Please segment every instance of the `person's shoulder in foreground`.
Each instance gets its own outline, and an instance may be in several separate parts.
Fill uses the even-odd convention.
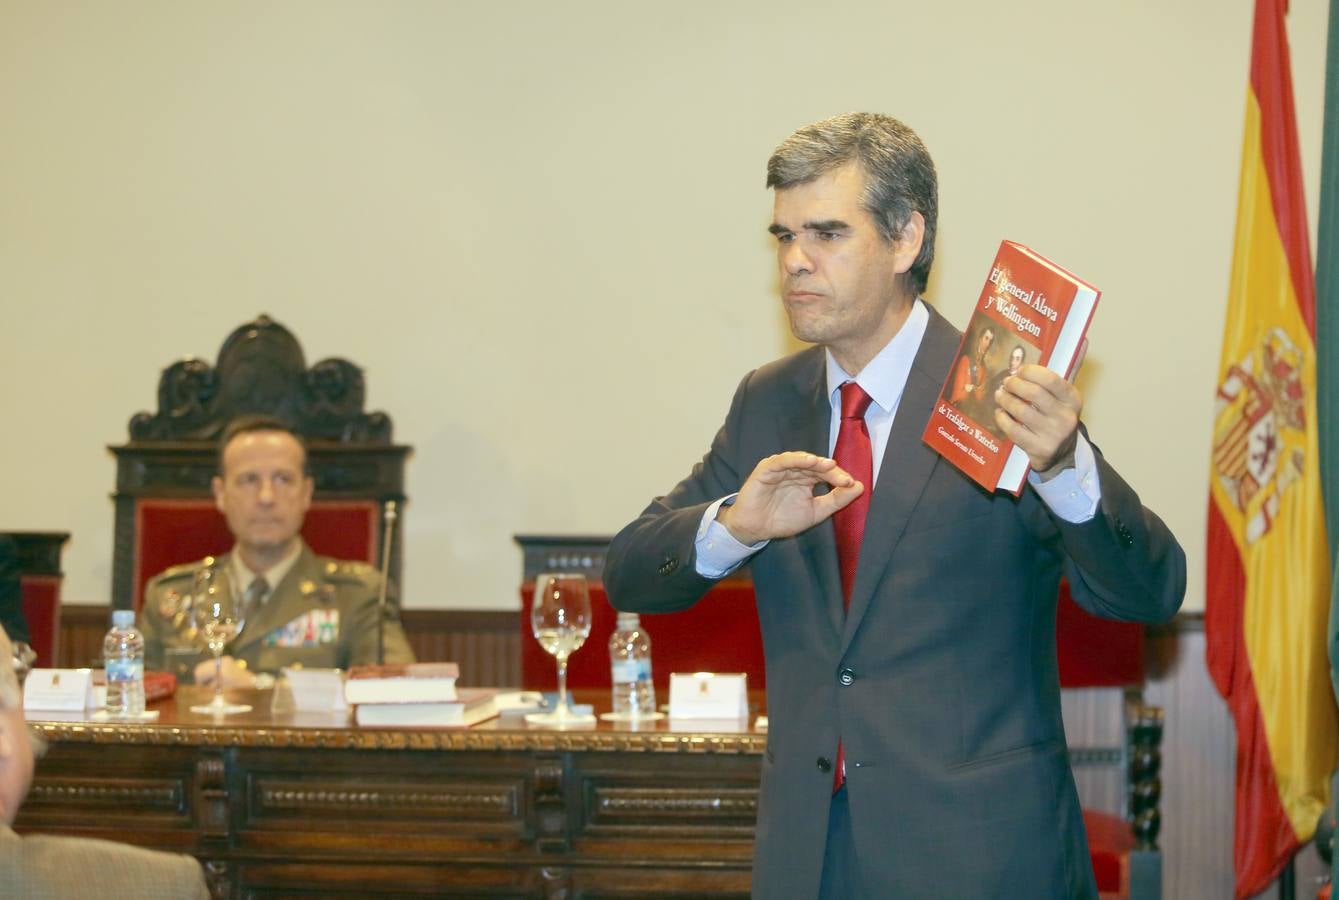
[[[7,896],[57,900],[103,900],[110,897],[133,897],[137,900],[173,900],[210,897],[199,862],[186,855],[166,853],[104,840],[43,835],[20,836],[8,827],[0,827],[0,881]]]
[[[108,841],[49,835],[19,836],[11,827],[31,785],[37,756],[33,736],[23,714],[22,691],[14,668],[13,645],[0,628],[0,891],[5,896],[32,898],[83,898],[132,897],[144,900],[209,897],[199,863],[191,857],[154,851]]]

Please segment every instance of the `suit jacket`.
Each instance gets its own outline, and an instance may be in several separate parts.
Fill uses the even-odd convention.
[[[134,897],[138,900],[209,900],[200,864],[189,856],[165,853],[102,840],[41,835],[20,836],[7,826],[0,826],[0,891],[4,896],[34,900],[101,900],[112,897]]]
[[[381,576],[371,565],[317,556],[304,543],[299,558],[224,652],[246,662],[253,671],[274,672],[285,666],[332,668],[377,662],[377,618]],[[147,669],[166,669],[191,682],[195,664],[210,657],[200,638],[189,635],[189,600],[195,575],[203,560],[169,569],[148,583],[138,625],[145,639],[145,659]],[[396,604],[388,602],[384,633],[385,659],[388,663],[412,662],[415,658],[398,619]],[[229,556],[218,557],[218,566],[227,568]]]
[[[1126,620],[1161,620],[1174,614],[1184,594],[1184,554],[1167,529],[1098,453],[1101,500],[1096,518],[1079,525],[1059,521],[1029,488],[1019,498],[986,492],[921,442],[921,436],[952,362],[961,335],[934,310],[910,372],[871,501],[848,613],[844,614],[833,527],[830,520],[794,537],[772,541],[750,560],[766,657],[769,733],[763,767],[754,862],[754,894],[761,897],[814,897],[819,885],[838,738],[844,743],[853,840],[871,896],[894,898],[949,897],[1054,898],[1096,896],[1061,718],[1055,644],[1055,611],[1059,578],[1065,574],[1077,601],[1094,613]],[[744,378],[711,449],[689,476],[614,537],[607,559],[604,582],[614,607],[647,613],[691,606],[712,584],[695,571],[695,534],[708,504],[738,489],[760,459],[786,449],[828,455],[830,413],[822,348],[813,348],[758,369]]]

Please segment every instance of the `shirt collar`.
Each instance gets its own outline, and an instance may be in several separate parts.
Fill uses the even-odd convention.
[[[303,545],[302,541],[296,541],[293,549],[279,562],[264,572],[254,572],[248,568],[235,548],[230,557],[230,573],[234,580],[238,591],[244,593],[256,577],[264,577],[267,585],[267,592],[271,594],[296,563],[301,553]]]
[[[825,349],[827,387],[830,404],[840,406],[839,392],[841,385],[848,381],[855,381],[885,413],[891,412],[896,406],[904,389],[912,364],[928,326],[929,314],[923,300],[918,298],[914,303],[906,321],[883,349],[855,377],[848,373],[837,362],[829,351]]]

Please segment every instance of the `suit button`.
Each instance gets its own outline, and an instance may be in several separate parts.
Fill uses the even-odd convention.
[[[660,574],[665,575],[671,574],[679,567],[679,561],[677,557],[669,557],[662,562],[658,570]]]
[[[849,686],[855,682],[855,673],[851,668],[845,667],[840,670],[839,675],[839,683],[844,686]]]
[[[820,772],[825,773],[831,772],[832,764],[828,758],[824,757],[819,757],[816,762],[817,767]]]
[[[1129,547],[1133,545],[1134,541],[1132,533],[1127,525],[1121,519],[1116,519],[1115,525],[1116,525],[1115,531],[1120,541],[1124,546]]]

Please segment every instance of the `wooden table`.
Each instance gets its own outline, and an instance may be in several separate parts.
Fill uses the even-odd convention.
[[[495,719],[465,730],[352,727],[344,714],[270,714],[268,692],[237,693],[257,710],[218,722],[187,709],[208,697],[200,688],[182,687],[175,698],[156,704],[161,718],[152,724],[94,723],[49,712],[33,722],[52,744],[15,826],[20,830],[99,837],[192,854],[201,859],[214,894],[221,897],[338,896],[619,897],[747,896],[761,755],[766,733],[674,728],[663,722],[633,730],[604,723],[587,730],[559,732],[528,728],[521,719]],[[603,694],[577,698],[601,706]]]

